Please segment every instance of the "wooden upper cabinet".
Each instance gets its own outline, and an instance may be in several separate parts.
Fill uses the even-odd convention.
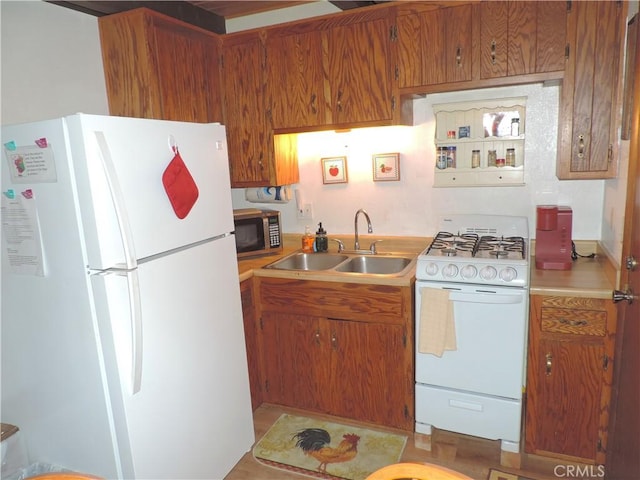
[[[259,34],[239,36],[223,40],[223,72],[225,99],[224,104],[232,185],[244,182],[254,184],[268,183],[269,176],[267,132],[263,86],[264,49]]]
[[[267,89],[273,128],[280,129],[304,126],[318,126],[326,124],[328,111],[327,102],[324,95],[326,78],[323,68],[322,32],[318,30],[290,34],[278,29],[273,29],[267,33],[266,47],[267,55]]]
[[[362,21],[334,27],[327,32],[327,46],[331,99],[332,125],[367,123],[392,119],[394,106],[391,91],[390,22],[385,14],[384,18]]]
[[[472,6],[468,5],[440,8],[436,5],[425,4],[401,9],[397,16],[397,44],[398,84],[399,88],[405,88],[472,80]]]
[[[299,177],[297,161],[297,143],[295,135],[274,135],[266,114],[265,89],[264,85],[265,51],[262,38],[259,31],[226,36],[223,45],[224,113],[227,132],[231,182],[232,187],[245,187],[279,185],[297,183]]]
[[[480,5],[480,49],[481,53],[480,76],[484,79],[558,71],[563,71],[565,64],[565,50],[567,6],[565,2],[551,1],[483,1]]]
[[[627,3],[610,1],[586,2],[574,1],[567,16],[567,47],[569,56],[566,67],[560,101],[557,175],[559,179],[613,178],[617,173],[617,163],[615,159],[618,150],[617,127],[620,123],[620,110],[617,106],[618,85],[621,68],[620,53],[624,49],[623,41]]]
[[[207,123],[205,122],[222,122],[222,96],[219,69],[219,39],[217,35],[146,9],[142,8],[118,14],[101,17],[98,19],[110,115]]]
[[[267,102],[274,131],[298,131],[326,128],[388,125],[393,124],[412,124],[412,112],[407,112],[406,105],[396,102],[393,92],[391,50],[391,10],[378,8],[359,13],[347,13],[328,16],[318,20],[294,22],[285,26],[266,28],[267,71]]]

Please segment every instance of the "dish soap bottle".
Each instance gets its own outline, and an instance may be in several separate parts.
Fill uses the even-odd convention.
[[[328,240],[327,233],[324,229],[321,221],[318,225],[318,229],[316,233],[314,248],[315,252],[328,252]]]
[[[302,251],[306,253],[312,253],[314,250],[314,237],[311,232],[310,227],[307,225],[305,228],[305,233],[302,238]]]

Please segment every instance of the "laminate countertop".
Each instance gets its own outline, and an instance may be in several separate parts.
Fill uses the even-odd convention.
[[[612,291],[615,287],[615,269],[607,257],[600,252],[595,258],[579,258],[573,262],[571,270],[543,270],[535,268],[535,256],[531,256],[530,263],[530,294],[539,295],[570,296],[596,298],[611,298]],[[238,260],[239,280],[244,281],[254,276],[254,271],[259,270],[264,266],[300,249],[301,245],[300,241],[301,235],[297,234],[284,234],[283,239],[283,252],[279,255],[273,255],[261,257],[252,257]],[[431,242],[431,237],[374,237],[362,236],[361,244],[366,245],[373,239],[384,239],[378,246],[380,252],[390,252],[407,254],[417,257]],[[580,244],[582,251],[596,251],[598,242],[589,242]],[[338,236],[349,249],[354,238],[347,236]],[[300,278],[299,272],[290,272],[291,278]],[[415,278],[402,278],[401,283],[411,282]],[[410,277],[415,277],[415,268],[405,276]],[[337,250],[330,242],[330,253]],[[278,276],[287,275],[281,271],[278,271]],[[367,281],[366,275],[361,281]],[[267,273],[261,270],[260,275]],[[342,281],[348,281],[342,276]]]

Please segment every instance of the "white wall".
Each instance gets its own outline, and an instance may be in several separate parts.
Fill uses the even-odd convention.
[[[0,5],[1,29],[1,124],[21,123],[58,117],[79,112],[97,114],[108,114],[108,106],[97,21],[95,17],[41,1],[9,1],[1,0]]]
[[[557,203],[571,206],[574,211],[573,239],[600,239],[604,185],[603,180],[559,181],[555,175],[559,86],[530,85],[431,95],[414,101],[414,126],[359,129],[346,133],[324,132],[300,134],[299,141],[300,182],[293,187],[300,190],[305,201],[313,205],[313,221],[298,220],[294,204],[250,204],[244,200],[244,189],[233,189],[233,199],[235,208],[250,206],[274,208],[282,211],[285,232],[303,232],[306,224],[314,226],[321,220],[329,233],[352,234],[354,215],[357,209],[365,208],[371,217],[375,233],[382,235],[404,235],[431,236],[437,231],[439,215],[456,213],[520,215],[529,217],[530,236],[535,238],[535,205]],[[527,97],[525,154],[525,186],[499,187],[433,188],[435,148],[434,142],[435,122],[432,104],[521,96]],[[372,182],[372,154],[397,152],[401,154],[400,182]],[[323,185],[320,164],[321,157],[347,156],[349,182],[345,184]]]

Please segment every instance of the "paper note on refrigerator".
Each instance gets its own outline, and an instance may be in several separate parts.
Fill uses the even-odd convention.
[[[27,188],[21,191],[16,191],[12,189],[2,192],[1,214],[2,224],[2,239],[3,261],[7,262],[9,272],[17,274],[39,276],[44,276],[42,245],[37,215],[36,201],[32,190]]]
[[[13,183],[52,183],[57,181],[57,176],[53,151],[51,145],[40,143],[40,145],[30,146],[20,146],[9,149],[5,143],[5,153],[9,166],[9,171],[11,175],[11,179]]]

